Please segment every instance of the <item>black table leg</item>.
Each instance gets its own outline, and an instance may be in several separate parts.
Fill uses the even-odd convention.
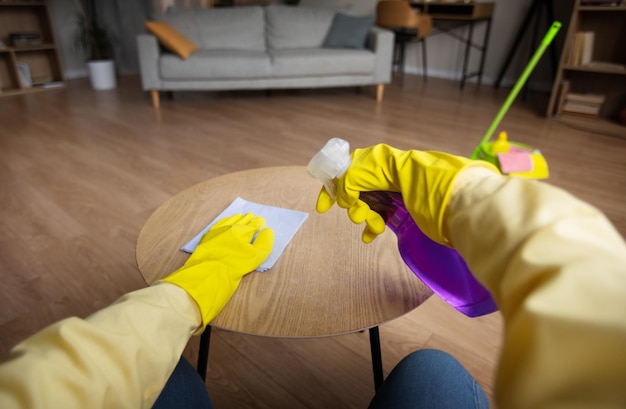
[[[463,64],[462,77],[461,81],[460,88],[463,89],[467,78],[468,78],[467,70],[469,58],[470,50],[472,46],[473,34],[474,22],[470,20],[469,25],[469,30],[465,48],[464,62]]]
[[[379,329],[378,325],[369,329],[372,362],[374,378],[375,390],[377,391],[384,381],[382,361],[380,342]]]
[[[492,21],[493,20],[489,19],[487,21],[487,25],[483,42],[483,46],[481,50],[481,58],[478,75],[478,85],[481,85],[483,72],[484,72],[484,67],[486,58],[486,54],[489,36],[490,36],[491,26]]]
[[[377,326],[369,329],[372,363],[375,388],[377,391],[382,384],[384,379],[383,372],[381,348],[380,343],[379,329]],[[206,375],[208,363],[209,348],[210,344],[211,326],[207,326],[201,337],[200,342],[197,366],[197,371],[203,380],[206,380]]]
[[[197,371],[203,380],[206,380],[206,375],[208,363],[209,348],[210,344],[211,326],[207,325],[205,330],[201,336],[199,350],[197,366]]]

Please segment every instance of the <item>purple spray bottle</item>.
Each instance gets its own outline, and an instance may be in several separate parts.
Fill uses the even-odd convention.
[[[406,209],[400,192],[362,192],[360,198],[385,219],[386,225],[396,234],[399,251],[405,263],[429,288],[457,310],[470,317],[482,316],[498,310],[496,304],[488,291],[476,280],[460,255],[453,249],[435,242],[422,233]],[[340,178],[350,166],[351,160],[348,141],[337,138],[333,138],[312,158],[307,167],[308,172],[314,177],[323,182],[327,191],[334,197],[336,190],[336,180]]]

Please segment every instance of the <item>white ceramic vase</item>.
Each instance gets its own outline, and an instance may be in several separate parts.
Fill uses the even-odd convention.
[[[116,88],[116,78],[114,60],[103,60],[101,61],[88,61],[88,67],[91,83],[94,90],[108,90]]]

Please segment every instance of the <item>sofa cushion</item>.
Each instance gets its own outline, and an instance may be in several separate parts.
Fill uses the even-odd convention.
[[[265,9],[267,44],[269,49],[317,48],[323,44],[332,23],[334,17],[335,11],[327,8],[315,8],[280,6],[267,6]]]
[[[367,50],[343,49],[317,48],[303,49],[273,50],[269,51],[272,59],[272,76],[277,77],[287,77],[333,75],[370,75],[374,72],[375,60],[375,54]]]
[[[159,66],[162,78],[172,80],[176,79],[187,80],[247,78],[262,78],[270,76],[271,69],[269,56],[264,51],[244,50],[201,50],[191,55],[187,60],[182,60],[171,54],[164,54],[160,57]]]
[[[145,23],[145,27],[155,36],[164,47],[176,54],[180,57],[184,59],[188,58],[192,53],[198,50],[197,45],[192,42],[164,21],[149,21]]]
[[[323,47],[336,48],[351,48],[360,49],[365,48],[366,40],[369,32],[375,20],[375,16],[369,16],[359,17],[346,15],[341,13],[337,13],[334,18],[328,34],[323,44]]]
[[[163,19],[201,48],[207,50],[253,50],[260,51],[265,50],[265,32],[264,28],[265,22],[263,8],[259,7],[206,8],[192,9],[177,8],[171,7]]]

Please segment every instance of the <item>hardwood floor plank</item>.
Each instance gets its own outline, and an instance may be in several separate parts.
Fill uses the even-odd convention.
[[[0,99],[0,359],[4,359],[12,345],[47,325],[71,315],[87,316],[125,293],[145,285],[136,267],[134,253],[137,234],[152,212],[172,195],[206,179],[231,172],[265,166],[304,165],[332,136],[348,139],[353,148],[384,142],[405,149],[433,149],[469,156],[482,137],[509,91],[469,85],[461,92],[457,82],[433,78],[424,84],[419,77],[407,75],[404,87],[387,86],[383,103],[377,104],[370,89],[358,94],[352,89],[330,89],[275,91],[270,98],[262,92],[176,92],[174,100],[163,99],[160,112],[154,110],[137,77],[121,77],[116,91],[92,92],[86,80],[69,81],[68,89]],[[367,407],[374,391],[367,332],[322,339],[271,339],[214,330],[207,386],[218,407],[272,408]],[[548,160],[551,174],[547,182],[565,189],[603,210],[622,235],[626,234],[626,139],[590,134],[538,116],[530,104],[517,100],[501,123],[511,139],[540,149]],[[418,348],[442,348],[459,359],[492,398],[503,323],[498,313],[477,319],[465,318],[434,296],[417,310],[380,326],[384,370],[387,374],[402,357]],[[193,338],[184,353],[195,365],[199,339]]]

